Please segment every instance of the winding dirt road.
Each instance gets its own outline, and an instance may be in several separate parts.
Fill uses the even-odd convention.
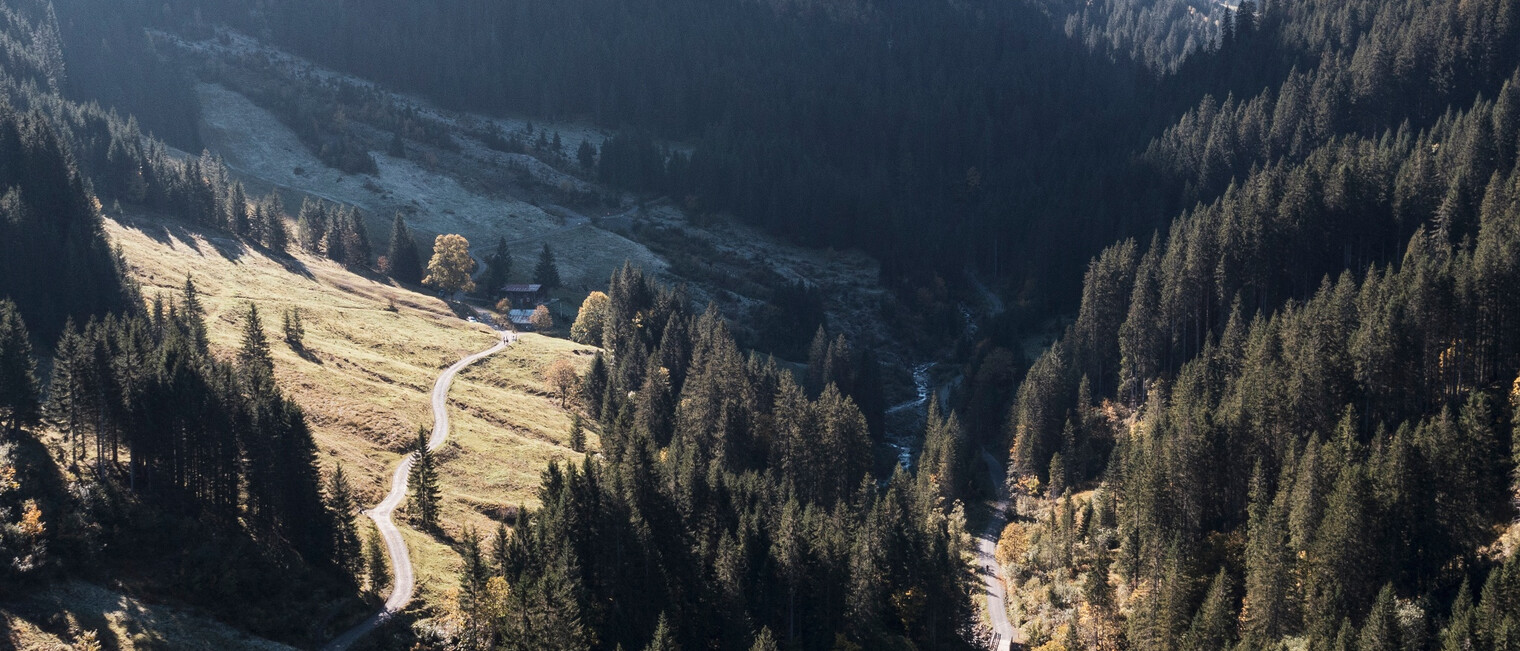
[[[989,518],[986,527],[977,541],[979,573],[982,577],[986,592],[986,607],[994,630],[993,647],[996,651],[1007,651],[1023,641],[1019,630],[1015,629],[1007,618],[1005,578],[995,556],[996,545],[1006,522],[1006,513],[1009,506],[1007,492],[1004,486],[1004,469],[988,451],[984,449],[980,453],[987,466],[988,473],[998,497],[994,512]]]
[[[382,609],[341,635],[325,647],[329,651],[342,651],[399,612],[411,600],[415,587],[415,578],[406,543],[392,520],[393,511],[406,499],[409,475],[415,458],[414,452],[402,459],[393,476],[390,491],[383,501],[364,513],[374,520],[386,545],[392,568],[393,579],[391,592]],[[467,356],[446,369],[438,378],[432,392],[432,405],[435,421],[428,443],[429,451],[438,448],[446,439],[449,432],[449,419],[447,411],[447,394],[454,378],[460,370],[483,358],[503,350],[516,339],[516,334],[502,331],[500,341],[489,349]]]

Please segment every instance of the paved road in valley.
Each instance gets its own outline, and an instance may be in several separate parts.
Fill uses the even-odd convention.
[[[375,523],[385,543],[391,563],[393,579],[391,592],[382,609],[338,637],[325,648],[330,651],[342,651],[402,610],[411,599],[415,588],[415,578],[406,543],[392,520],[392,513],[406,497],[409,476],[415,457],[414,453],[404,457],[393,475],[390,492],[380,504],[365,512]],[[432,406],[435,420],[428,447],[431,451],[442,445],[449,432],[449,419],[447,411],[447,394],[453,380],[460,370],[483,358],[503,350],[517,338],[515,334],[502,332],[500,341],[489,349],[467,356],[445,370],[437,379],[432,394]]]
[[[1007,618],[1005,579],[1002,575],[1002,569],[995,557],[996,546],[1006,522],[1006,515],[1009,504],[1004,481],[1004,471],[1001,464],[984,448],[981,453],[997,496],[996,508],[989,518],[986,527],[977,542],[979,574],[982,576],[986,591],[986,605],[994,631],[993,648],[997,651],[1008,651],[1016,643],[1022,644],[1021,631],[1014,628]]]

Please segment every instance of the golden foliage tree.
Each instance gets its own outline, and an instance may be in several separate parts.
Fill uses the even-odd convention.
[[[579,343],[591,345],[601,345],[605,323],[610,311],[610,301],[608,295],[600,291],[593,291],[584,300],[578,312],[577,317],[570,331],[571,339]]]
[[[427,276],[422,280],[423,284],[450,294],[461,291],[468,292],[475,290],[475,285],[470,276],[476,266],[476,262],[469,255],[469,241],[459,234],[443,234],[436,237],[434,248],[434,253],[427,267]]]
[[[530,318],[530,323],[534,330],[542,332],[552,329],[554,326],[553,318],[547,306],[539,305],[534,310]]]

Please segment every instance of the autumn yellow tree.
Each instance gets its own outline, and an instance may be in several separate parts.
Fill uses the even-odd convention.
[[[584,300],[578,312],[577,317],[570,331],[571,339],[579,343],[591,345],[598,345],[602,344],[604,325],[610,311],[610,300],[607,294],[599,291],[593,291]]]
[[[566,406],[569,395],[579,385],[580,379],[571,362],[567,359],[561,358],[552,363],[545,373],[545,380],[559,396],[562,409]]]
[[[552,329],[554,325],[552,316],[547,306],[539,305],[534,310],[530,318],[530,324],[534,330],[542,332]]]
[[[435,239],[434,253],[427,267],[427,275],[422,281],[424,285],[436,288],[448,294],[462,291],[469,292],[475,290],[475,285],[470,276],[476,266],[476,262],[469,255],[469,241],[459,234],[441,234]]]

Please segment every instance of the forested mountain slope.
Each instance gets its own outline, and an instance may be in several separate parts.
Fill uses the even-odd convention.
[[[1102,0],[1098,2],[1058,0],[1036,0],[1031,3],[1043,9],[1065,34],[1092,49],[1118,57],[1127,57],[1142,63],[1159,74],[1172,72],[1191,55],[1214,46],[1231,23],[1227,20],[1230,6],[1213,0],[1195,2],[1184,0]]]
[[[607,342],[582,378],[580,402],[601,432],[601,453],[578,466],[551,465],[539,489],[539,508],[509,534],[503,527],[489,543],[467,536],[460,578],[461,642],[468,648],[782,648],[830,648],[839,644],[876,648],[972,648],[979,641],[969,589],[973,575],[966,559],[971,544],[962,497],[969,482],[949,455],[964,438],[955,420],[930,410],[928,440],[916,474],[900,467],[884,482],[873,476],[872,444],[880,442],[859,405],[869,405],[871,369],[839,339],[799,377],[769,359],[741,354],[716,309],[694,314],[679,290],[665,289],[631,266],[614,275],[602,309],[584,311],[575,331]]]
[[[160,296],[150,308],[106,239],[95,187],[121,191],[123,200],[152,204],[204,219],[246,210],[243,199],[194,205],[187,195],[232,187],[224,178],[204,178],[197,164],[168,159],[159,143],[141,137],[132,125],[94,107],[74,104],[57,95],[64,73],[49,6],[26,2],[0,5],[0,91],[0,187],[0,325],[0,414],[5,442],[0,447],[0,575],[0,598],[17,599],[62,576],[115,578],[139,590],[194,602],[266,634],[297,638],[310,633],[280,615],[291,605],[352,595],[333,544],[335,521],[323,499],[310,433],[303,412],[274,385],[266,335],[252,310],[242,320],[245,336],[235,360],[212,355],[197,293],[188,278],[175,298]],[[35,352],[52,353],[45,394],[36,372]],[[44,445],[44,428],[60,435]]]
[[[1501,535],[1510,521],[1520,347],[1520,167],[1520,81],[1512,4],[1417,2],[1376,5],[1272,5],[1258,18],[1242,7],[1230,42],[1184,66],[1175,83],[1200,83],[1186,74],[1215,75],[1224,88],[1259,77],[1263,58],[1288,64],[1316,51],[1317,65],[1301,65],[1276,86],[1245,98],[1207,99],[1145,150],[1144,164],[1183,181],[1185,201],[1200,200],[1152,238],[1113,245],[1090,263],[1079,314],[1062,339],[1033,364],[1009,414],[1010,468],[1021,489],[1044,485],[1054,502],[1030,502],[1041,521],[1009,532],[1010,540],[1040,541],[1006,559],[1032,583],[1081,584],[1080,608],[1047,609],[1035,619],[1040,631],[1100,648],[1274,648],[1283,641],[1306,641],[1310,648],[1504,648],[1516,640],[1515,541]]]
[[[1147,112],[1135,84],[1141,68],[1115,63],[1049,29],[1043,16],[1022,3],[874,2],[855,3],[657,2],[483,2],[456,0],[349,5],[299,0],[264,3],[257,12],[241,1],[179,0],[159,23],[192,35],[225,23],[282,45],[321,63],[427,96],[445,105],[552,118],[583,118],[623,132],[599,151],[600,179],[620,188],[677,197],[697,215],[722,211],[808,244],[864,248],[884,261],[888,277],[959,276],[968,263],[987,273],[1052,280],[1064,264],[1075,274],[1081,261],[1031,259],[1033,251],[1079,246],[1085,236],[1110,229],[1097,203],[1116,152],[1138,148],[1145,139],[1128,126]],[[672,151],[656,144],[657,138],[690,144]]]
[[[1503,649],[1520,645],[1520,555],[1515,554],[1520,370],[1520,14],[1511,0],[1314,1],[1198,7],[1166,2],[527,2],[130,1],[106,21],[84,0],[5,5],[0,46],[0,296],[0,421],[19,442],[17,481],[0,484],[0,545],[18,582],[83,571],[112,576],[185,538],[206,542],[185,556],[162,554],[151,588],[197,604],[255,603],[226,617],[278,638],[314,644],[358,599],[356,542],[346,506],[324,504],[311,422],[278,387],[275,359],[253,309],[207,311],[193,282],[154,280],[163,297],[150,305],[102,234],[101,210],[173,217],[299,272],[305,250],[363,275],[375,252],[353,208],[307,201],[289,233],[279,194],[253,199],[215,155],[181,156],[141,132],[195,115],[177,70],[153,54],[144,26],[233,43],[228,27],[455,108],[590,120],[619,132],[577,153],[574,170],[610,194],[660,198],[693,222],[724,212],[809,244],[865,248],[882,261],[882,280],[930,316],[878,311],[880,320],[919,318],[963,372],[946,393],[922,387],[930,412],[914,468],[883,472],[885,398],[873,356],[821,331],[799,369],[741,349],[722,316],[628,265],[586,301],[561,353],[589,358],[561,374],[559,408],[530,427],[546,465],[567,423],[577,464],[548,464],[532,506],[509,512],[497,499],[531,482],[461,465],[443,537],[428,537],[435,576],[461,572],[426,595],[434,620],[397,639],[424,644],[537,648],[956,648],[980,645],[965,514],[982,497],[977,448],[1005,451],[1019,515],[998,545],[1023,633],[1048,649]],[[320,105],[307,139],[327,165],[373,175],[369,141],[335,129],[344,111]],[[64,435],[69,476],[101,493],[57,491],[49,452],[23,435],[43,423]],[[498,405],[492,423],[462,439],[483,448],[534,415]],[[1014,301],[998,319],[976,320],[981,275]],[[1059,338],[1024,369],[1031,331],[1070,312]],[[52,352],[51,389],[44,404],[31,359]],[[63,94],[153,113],[143,123]],[[283,617],[318,602],[333,604],[316,623]],[[407,135],[447,149],[449,133],[419,129]],[[801,282],[788,290],[800,310],[816,303]],[[393,252],[416,249],[399,217]],[[220,350],[207,334],[210,315],[222,319]],[[373,440],[354,459],[393,455]],[[547,394],[505,369],[483,371]],[[390,140],[405,154],[403,110]],[[282,582],[251,590],[246,577],[269,575]],[[697,269],[712,245],[681,260]],[[680,243],[675,220],[657,235]]]

